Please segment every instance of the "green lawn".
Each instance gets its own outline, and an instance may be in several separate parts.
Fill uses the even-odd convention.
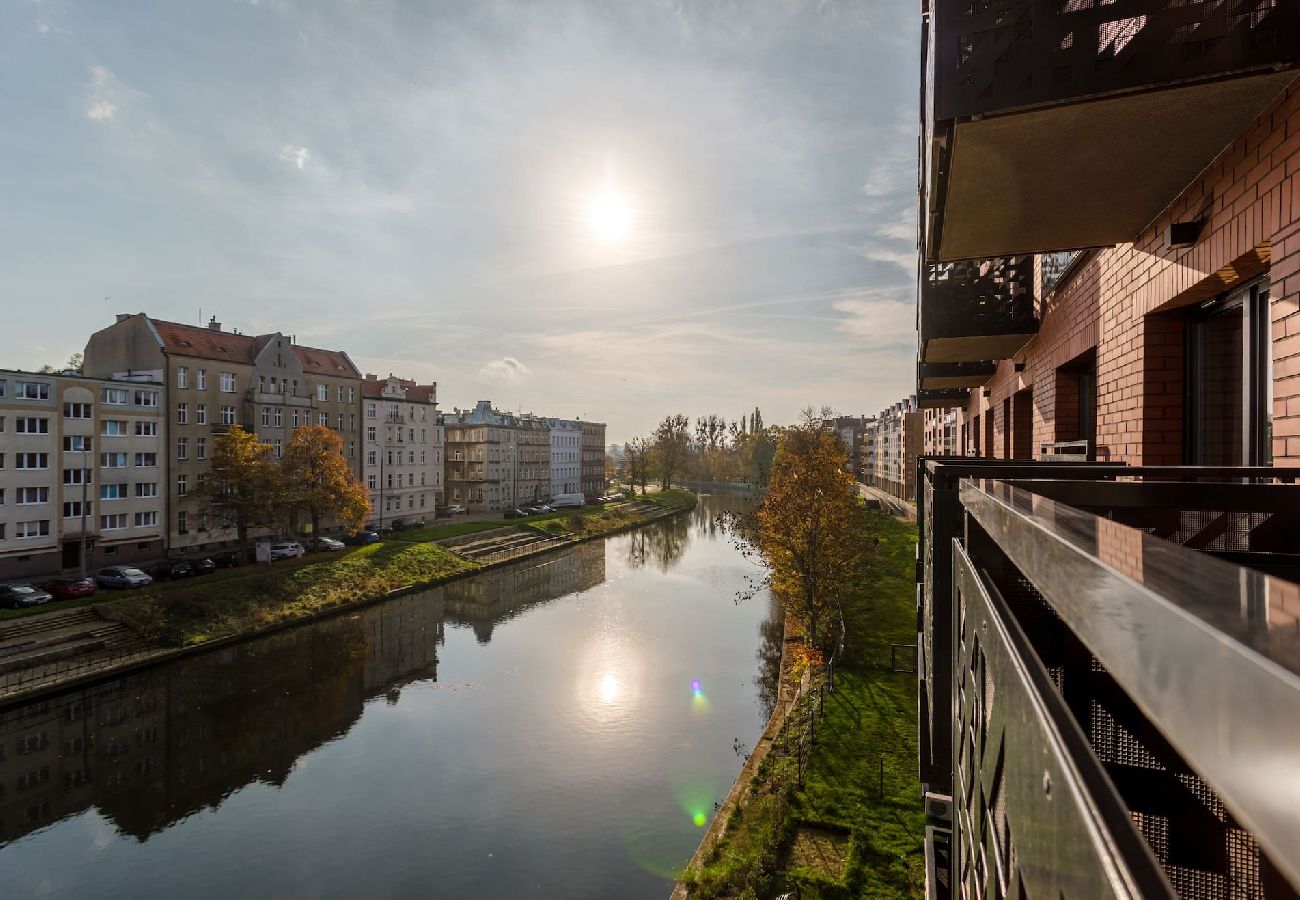
[[[746,808],[733,818],[712,860],[690,881],[692,897],[762,897],[791,891],[801,898],[822,897],[894,898],[920,896],[924,882],[924,823],[917,772],[916,675],[891,671],[890,644],[914,644],[914,569],[915,525],[866,510],[866,525],[880,542],[880,554],[856,599],[846,608],[847,662],[837,670],[835,691],[825,693],[824,714],[813,716],[816,691],[796,709],[752,784]],[[801,739],[812,744],[801,787],[798,783],[798,749]]]

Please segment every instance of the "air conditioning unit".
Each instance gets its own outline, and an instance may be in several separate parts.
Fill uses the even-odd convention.
[[[951,796],[926,791],[924,795],[924,804],[925,812],[928,818],[950,823],[953,815]]]

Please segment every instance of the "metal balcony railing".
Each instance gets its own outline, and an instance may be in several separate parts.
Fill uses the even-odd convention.
[[[919,461],[918,602],[921,774],[928,796],[928,891],[937,896],[1295,897],[1300,881],[1300,489],[1300,469],[1152,467],[924,458]]]

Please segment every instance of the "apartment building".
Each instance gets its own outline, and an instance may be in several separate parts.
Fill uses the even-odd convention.
[[[907,398],[892,405],[876,417],[874,483],[876,487],[902,499],[910,501],[915,499],[915,461],[922,448],[922,418],[916,407],[914,398]]]
[[[554,497],[560,494],[582,493],[582,423],[577,420],[548,419],[550,431],[550,496]]]
[[[159,426],[165,395],[161,381],[147,374],[121,380],[88,378],[74,373],[42,374],[0,370],[0,579],[81,570],[84,525],[85,569],[90,572],[104,565],[154,559],[163,554],[166,462]]]
[[[860,416],[839,416],[822,420],[822,428],[835,434],[844,448],[847,455],[846,469],[860,482],[865,480],[869,462],[868,449],[868,436],[873,435],[876,423],[874,417]]]
[[[582,490],[588,502],[606,493],[608,489],[604,463],[605,457],[605,424],[581,421],[582,437],[581,478]]]
[[[391,375],[384,379],[368,373],[362,385],[364,427],[362,468],[364,481],[370,493],[370,520],[379,523],[421,521],[434,518],[443,491],[444,453],[444,427],[437,409],[437,384],[422,385]]]
[[[159,424],[168,459],[167,509],[168,546],[174,550],[203,549],[232,542],[235,535],[212,520],[204,504],[189,494],[204,482],[214,441],[236,423],[273,447],[279,457],[297,427],[313,424],[335,428],[343,442],[343,454],[360,478],[361,470],[360,438],[361,374],[344,352],[302,346],[290,335],[274,333],[255,336],[225,330],[215,317],[204,327],[165,321],[141,313],[118,315],[116,323],[93,334],[85,347],[85,372],[95,377],[129,377],[143,372],[167,385],[168,407]]]
[[[478,401],[473,410],[456,409],[444,416],[446,450],[445,475],[448,505],[461,505],[473,512],[505,511],[515,507],[518,476],[516,437],[516,416],[494,410],[489,400]]]
[[[960,455],[962,451],[958,433],[958,411],[951,408],[942,409],[928,408],[922,411],[922,453],[926,455]]]
[[[516,417],[517,481],[515,496],[518,504],[535,504],[548,502],[553,496],[551,485],[551,432],[549,420],[529,414]]]

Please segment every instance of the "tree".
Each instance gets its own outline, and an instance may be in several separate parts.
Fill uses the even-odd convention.
[[[669,490],[674,477],[683,470],[689,453],[689,441],[690,425],[689,420],[685,415],[678,414],[665,417],[656,430],[654,441],[654,450],[656,466],[663,490]]]
[[[208,479],[193,493],[206,501],[209,508],[224,528],[235,528],[240,551],[245,553],[249,531],[255,528],[269,527],[274,523],[276,508],[282,498],[281,470],[274,460],[272,446],[259,441],[256,436],[234,424],[227,433],[215,437]]]
[[[625,445],[625,463],[629,479],[635,492],[636,485],[640,485],[642,494],[646,493],[646,485],[649,473],[651,449],[650,441],[643,437],[638,437]]]
[[[767,566],[772,589],[785,603],[787,609],[803,624],[811,645],[818,650],[830,649],[835,633],[828,625],[841,615],[844,599],[856,588],[870,557],[867,531],[851,475],[844,471],[845,455],[835,436],[815,426],[786,429],[779,439],[767,492],[754,515],[748,537],[761,554]]]
[[[319,535],[320,522],[327,518],[337,518],[351,531],[359,530],[369,512],[369,493],[342,456],[343,440],[330,428],[318,424],[297,428],[285,450],[281,464],[284,489],[289,502],[309,515],[314,537]]]
[[[66,364],[61,367],[57,367],[47,364],[42,366],[38,371],[39,374],[53,374],[68,371],[73,371],[79,373],[84,373],[84,355],[80,352],[75,352],[70,357]]]

